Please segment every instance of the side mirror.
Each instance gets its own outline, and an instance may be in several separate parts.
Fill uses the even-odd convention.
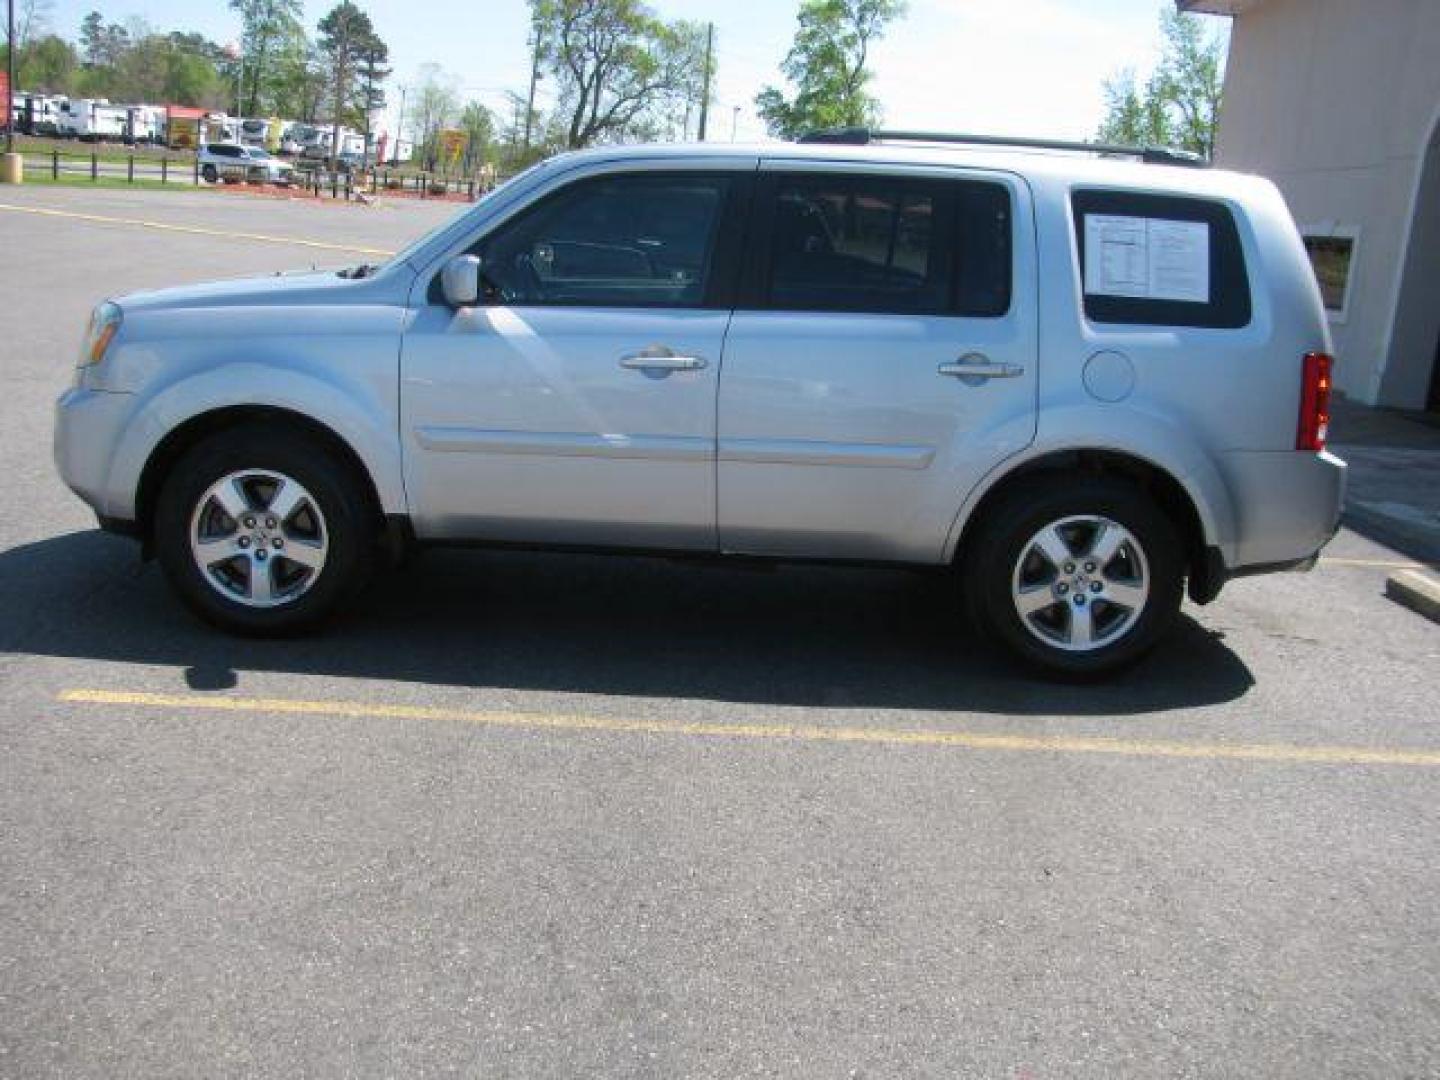
[[[480,294],[481,259],[477,256],[469,254],[453,257],[445,264],[441,275],[442,293],[448,305],[457,308],[472,306],[478,302]]]

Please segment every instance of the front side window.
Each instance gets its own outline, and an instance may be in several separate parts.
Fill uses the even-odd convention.
[[[678,175],[613,177],[580,182],[549,199],[518,221],[507,225],[480,247],[487,285],[499,302],[514,304],[606,306],[703,306],[711,274],[718,229],[730,183],[726,177]]]

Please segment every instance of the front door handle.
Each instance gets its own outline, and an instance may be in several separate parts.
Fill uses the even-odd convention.
[[[659,347],[652,347],[637,353],[624,356],[619,361],[621,367],[657,375],[674,371],[690,371],[703,369],[708,365],[704,357],[676,355],[671,350]]]
[[[958,362],[941,363],[937,369],[938,373],[945,376],[968,379],[1014,378],[1023,375],[1025,369],[1022,365],[1006,362],[993,363],[987,360],[966,358]]]

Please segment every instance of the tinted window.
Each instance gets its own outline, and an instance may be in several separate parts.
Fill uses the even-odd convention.
[[[965,182],[952,185],[958,204],[956,228],[957,251],[956,312],[962,316],[993,317],[1004,315],[1010,308],[1012,272],[1012,229],[1010,192],[1002,185],[982,182]]]
[[[945,308],[952,272],[938,238],[936,194],[928,188],[907,187],[891,180],[850,177],[784,178],[776,192],[770,231],[769,306],[784,310],[814,310],[934,312]]]
[[[718,227],[730,182],[724,177],[632,176],[582,182],[552,198],[481,246],[487,280],[501,302],[517,304],[573,304],[595,306],[701,306],[706,296]]]
[[[770,205],[768,274],[764,300],[767,307],[786,310],[886,312],[920,314],[1000,315],[1009,308],[1011,272],[1009,194],[996,184],[829,175],[778,177]]]
[[[1101,323],[1237,328],[1247,325],[1251,318],[1251,296],[1239,234],[1229,207],[1209,200],[1114,191],[1089,190],[1075,192],[1072,197],[1086,318]],[[1108,250],[1087,251],[1087,245],[1098,239]]]

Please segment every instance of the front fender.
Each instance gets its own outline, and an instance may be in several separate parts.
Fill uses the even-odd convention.
[[[1205,545],[1218,548],[1227,565],[1234,565],[1236,542],[1236,518],[1232,495],[1213,459],[1185,428],[1160,414],[1097,404],[1043,409],[1035,440],[1025,450],[999,464],[967,495],[948,533],[944,558],[952,560],[976,507],[989,492],[1025,465],[1059,452],[1082,450],[1112,451],[1139,459],[1171,475],[1189,495],[1202,527]]]
[[[291,411],[327,427],[350,446],[369,473],[385,514],[407,513],[396,424],[393,378],[387,395],[385,388],[335,377],[331,373],[262,362],[239,362],[200,370],[176,379],[151,393],[137,396],[130,423],[115,449],[108,476],[107,513],[119,519],[134,520],[138,482],[146,464],[162,440],[180,426],[204,414],[234,407],[268,407]]]

